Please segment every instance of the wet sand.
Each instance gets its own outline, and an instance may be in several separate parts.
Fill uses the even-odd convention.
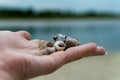
[[[116,53],[118,54],[109,54],[104,56],[94,57],[84,58],[80,60],[70,63],[66,65],[65,65],[53,73],[45,76],[41,76],[30,80],[120,80],[120,53]]]

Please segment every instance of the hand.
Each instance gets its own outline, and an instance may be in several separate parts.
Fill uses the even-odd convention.
[[[105,54],[105,50],[101,47],[96,46],[96,44],[92,43],[91,43],[70,48],[65,51],[62,51],[56,52],[50,55],[39,56],[37,55],[41,54],[41,50],[39,48],[39,40],[31,40],[31,37],[29,33],[25,31],[12,32],[10,31],[0,31],[0,80],[25,80],[34,77],[51,73],[52,72],[59,68],[63,65],[76,60],[80,59],[84,57],[92,56],[103,55]]]

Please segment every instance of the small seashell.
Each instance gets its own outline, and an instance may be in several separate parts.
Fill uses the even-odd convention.
[[[80,42],[76,39],[70,37],[66,38],[66,39],[65,43],[67,48],[74,47],[75,46],[79,46],[80,44]]]
[[[53,37],[54,41],[63,41],[63,43],[66,39],[68,37],[62,34],[58,34],[58,35]]]
[[[53,43],[48,41],[42,40],[40,40],[39,43],[39,47],[40,49],[44,49],[48,47],[53,47],[55,45]]]
[[[66,44],[62,41],[56,41],[54,44],[54,46],[58,52],[59,51],[64,50],[66,48]]]
[[[47,47],[44,52],[43,55],[48,55],[54,52],[56,52],[56,51],[55,47]]]
[[[42,40],[40,40],[39,47],[41,50],[43,49],[42,55],[47,55],[52,53],[56,51],[56,50],[53,43],[48,41]]]

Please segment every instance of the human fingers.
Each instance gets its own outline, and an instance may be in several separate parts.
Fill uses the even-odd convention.
[[[27,70],[28,70],[28,72],[26,74],[28,78],[33,77],[39,76],[40,75],[44,75],[52,72],[59,68],[63,65],[70,62],[77,60],[83,57],[90,56],[100,55],[104,55],[105,54],[105,50],[103,48],[95,46],[97,45],[93,43],[88,43],[90,44],[80,45],[82,46],[73,47],[65,51],[59,51],[54,53],[50,55],[38,56],[32,56],[30,57],[26,56],[28,57],[24,56],[28,59],[27,61],[31,63],[29,64],[31,64]],[[29,70],[32,72],[33,73],[29,73]]]
[[[31,36],[29,32],[25,31],[19,31],[15,33],[17,33],[17,34],[23,37],[28,40],[31,40]]]
[[[44,75],[52,72],[59,68],[63,65],[69,62],[71,62],[79,59],[83,57],[84,57],[90,53],[91,53],[96,50],[97,46],[95,44],[91,43],[92,44],[80,45],[82,46],[73,47],[65,51],[59,51],[54,53],[50,55],[46,55],[42,56],[38,57],[40,56],[36,56],[36,58],[34,58],[35,63],[34,61],[33,65],[34,65],[31,70],[34,70],[32,71],[33,73],[32,75],[36,76],[37,75]]]
[[[98,56],[102,55],[105,55],[106,53],[105,49],[102,47],[97,46],[96,50],[89,53],[86,53],[88,54],[83,56],[83,57],[96,56],[100,55]]]
[[[105,54],[105,50],[103,48],[95,46],[97,45],[93,43],[88,43],[90,44],[80,45],[82,46],[73,47],[69,49],[65,50],[67,51],[62,51],[56,52],[50,55],[47,55],[50,57],[46,58],[47,59],[43,61],[46,61],[48,61],[49,64],[50,62],[49,61],[51,61],[52,63],[51,62],[52,66],[54,63],[55,67],[54,65],[54,69],[56,69],[62,66],[63,64],[77,60],[81,58],[91,56],[104,55]],[[36,55],[40,55],[41,53],[40,51],[38,54],[34,54]],[[46,65],[48,64],[45,64],[45,62],[44,63],[44,65]],[[38,60],[37,60],[38,62],[40,61]],[[50,66],[49,67],[50,69]]]
[[[73,61],[77,60],[81,58],[91,56],[104,55],[105,53],[105,52],[104,48],[98,47],[97,47],[95,43],[90,43],[88,44],[82,45],[75,47],[70,48],[68,49],[64,52],[59,53],[55,53],[55,55],[53,52],[52,56],[55,60],[57,62],[54,62],[58,64],[56,65],[63,64]]]

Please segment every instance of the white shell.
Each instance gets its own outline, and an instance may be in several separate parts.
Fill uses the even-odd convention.
[[[48,55],[54,52],[56,52],[56,51],[55,47],[47,47],[44,53],[44,55]]]
[[[56,41],[54,44],[54,46],[58,52],[59,51],[64,50],[66,47],[65,43],[62,41]],[[59,46],[59,45],[63,45],[64,46]]]

